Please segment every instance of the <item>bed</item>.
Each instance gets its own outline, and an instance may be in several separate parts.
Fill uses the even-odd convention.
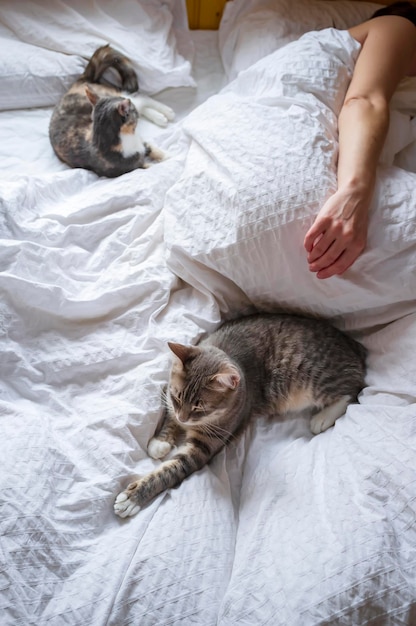
[[[320,282],[308,272],[302,249],[303,234],[336,181],[337,115],[360,48],[343,29],[368,17],[378,5],[350,0],[237,0],[226,4],[217,30],[190,29],[183,0],[3,1],[0,5],[1,60],[0,65],[0,289],[1,576],[0,625],[202,626],[416,625],[416,227],[415,84],[404,80],[392,102],[391,125],[380,164],[366,251],[345,275]],[[145,452],[160,415],[160,392],[170,369],[167,341],[194,342],[225,319],[256,309],[271,310],[277,306],[326,317],[364,343],[369,355],[365,390],[332,429],[315,437],[310,433],[307,415],[269,421],[259,419],[206,467],[126,521],[114,516],[113,501],[132,479],[157,465]],[[152,167],[107,180],[82,169],[70,169],[55,158],[47,137],[52,106],[83,68],[95,48],[110,41],[135,62],[142,89],[175,109],[176,120],[163,130],[143,120],[141,131],[169,156]]]

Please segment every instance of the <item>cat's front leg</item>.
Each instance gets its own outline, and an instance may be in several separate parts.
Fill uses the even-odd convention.
[[[322,409],[313,415],[311,419],[310,426],[311,432],[316,435],[321,433],[333,426],[338,418],[345,414],[346,409],[348,405],[352,400],[351,396],[342,396],[342,397],[330,405]]]
[[[172,458],[161,463],[159,467],[146,476],[131,483],[126,490],[120,493],[117,497],[114,504],[114,510],[117,515],[123,518],[135,515],[140,509],[151,501],[159,494],[182,483],[184,479],[207,464],[214,455],[224,445],[218,441],[211,442],[194,435],[189,437]]]
[[[175,117],[175,113],[170,107],[147,96],[138,95],[131,98],[140,114],[141,115],[157,125],[163,127],[167,126],[168,122],[173,121]]]
[[[149,441],[147,450],[150,457],[156,460],[164,458],[170,453],[173,447],[179,443],[182,438],[183,440],[184,431],[170,414],[167,408],[165,408],[161,419],[154,435]]]
[[[171,459],[165,461],[156,469],[147,475],[129,484],[126,490],[120,493],[117,497],[114,504],[114,510],[117,515],[123,518],[135,515],[140,509],[151,501],[158,495],[166,490],[176,486],[182,482],[188,475],[200,468],[190,454],[192,451],[188,449],[179,452]]]
[[[150,107],[144,107],[141,112],[141,115],[150,121],[157,125],[161,127],[166,127],[170,120],[165,114]]]
[[[160,162],[164,160],[165,156],[163,152],[163,151],[149,143],[144,143],[145,149],[145,154],[146,158],[147,158],[154,162]]]

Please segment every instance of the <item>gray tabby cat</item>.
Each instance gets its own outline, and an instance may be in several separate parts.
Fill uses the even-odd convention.
[[[363,346],[325,321],[288,314],[257,314],[227,322],[196,346],[168,343],[174,355],[166,397],[166,407],[157,431],[148,446],[148,454],[155,459],[163,459],[177,446],[175,454],[146,476],[130,484],[115,500],[114,512],[122,518],[133,515],[160,493],[179,484],[192,473],[200,469],[232,439],[236,438],[252,417],[310,409],[314,411],[311,421],[311,432],[318,434],[333,426],[337,418],[344,414],[348,404],[355,400],[364,383],[366,353]]]
[[[158,162],[163,159],[163,153],[140,139],[137,127],[140,114],[159,125],[164,126],[175,117],[172,109],[146,96],[137,95],[138,85],[137,75],[129,59],[107,45],[96,50],[80,79],[75,82],[54,109],[49,128],[50,141],[55,152],[59,158],[73,168],[79,167],[91,170],[101,176],[115,177],[138,168],[144,168],[152,161]],[[120,88],[113,86],[110,82],[119,84]],[[123,92],[134,95],[127,97]]]

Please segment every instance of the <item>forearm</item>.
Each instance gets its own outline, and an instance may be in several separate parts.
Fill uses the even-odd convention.
[[[374,98],[355,97],[346,99],[339,117],[338,190],[326,201],[313,225],[306,235],[304,244],[307,251],[310,270],[317,273],[318,278],[326,278],[344,272],[364,249],[366,244],[369,210],[374,190],[377,166],[389,124],[389,106],[384,98]]]
[[[383,147],[389,124],[389,107],[387,102],[381,98],[376,99],[362,98],[349,98],[344,104],[339,117],[339,152],[337,173],[338,177],[338,188],[348,188],[353,189],[360,193],[372,195],[375,182],[377,165]]]
[[[349,32],[362,46],[356,62],[351,82],[339,118],[339,149],[337,175],[338,188],[323,204],[314,222],[305,235],[304,244],[310,271],[316,272],[318,278],[327,278],[342,273],[351,266],[366,247],[369,216],[369,211],[374,191],[377,167],[389,125],[389,102],[401,78],[416,66],[416,32],[413,23],[406,18],[395,15],[385,15],[352,27]]]

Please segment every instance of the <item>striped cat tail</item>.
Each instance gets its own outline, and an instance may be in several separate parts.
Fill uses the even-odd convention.
[[[129,93],[137,92],[139,88],[137,75],[132,63],[129,59],[113,48],[108,44],[97,49],[91,58],[80,80],[85,82],[108,85]]]

